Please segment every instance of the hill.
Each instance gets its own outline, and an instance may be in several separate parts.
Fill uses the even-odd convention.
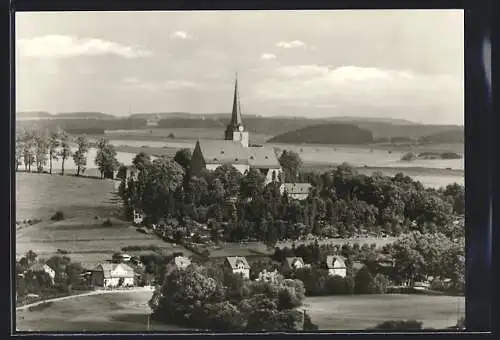
[[[373,140],[373,136],[371,132],[360,128],[351,124],[324,124],[312,126],[281,134],[272,138],[267,142],[276,143],[288,143],[325,144],[362,144],[371,143]]]
[[[116,117],[112,115],[100,112],[68,112],[64,113],[59,113],[55,115],[55,118],[68,118],[75,119],[79,118],[86,119],[84,118],[93,119],[115,119]]]
[[[424,136],[421,139],[424,141],[431,143],[464,143],[464,132],[463,128],[456,128],[452,129],[438,132]]]
[[[52,117],[52,114],[48,112],[40,111],[28,111],[26,112],[16,112],[16,118],[20,118],[24,119],[29,118],[45,118]]]

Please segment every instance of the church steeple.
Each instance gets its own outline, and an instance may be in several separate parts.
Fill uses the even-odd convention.
[[[233,102],[231,124],[234,129],[237,129],[240,125],[242,126],[243,124],[241,114],[241,108],[239,99],[238,86],[238,81],[237,74],[236,72],[235,81],[234,95]]]
[[[225,133],[225,140],[230,140],[239,142],[246,147],[248,147],[248,142],[249,138],[248,134],[245,130],[242,119],[238,88],[238,78],[236,73],[236,75],[233,100],[233,104],[230,123],[227,126]]]

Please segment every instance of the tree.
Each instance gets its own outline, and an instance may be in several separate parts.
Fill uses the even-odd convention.
[[[36,167],[38,172],[42,172],[45,165],[46,165],[47,161],[47,155],[49,147],[49,143],[48,136],[46,133],[42,132],[38,132],[35,136],[35,157]]]
[[[174,161],[178,163],[186,172],[188,171],[191,160],[191,153],[190,149],[184,148],[177,151],[174,157]]]
[[[60,144],[60,132],[58,131],[56,132],[51,132],[49,135],[48,147],[49,157],[49,173],[52,174],[52,161],[54,160],[58,160],[58,156],[57,149],[59,148]]]
[[[57,154],[61,159],[61,175],[64,175],[64,169],[65,161],[71,156],[70,141],[68,134],[66,132],[62,131],[60,134],[60,149],[58,154]]]
[[[300,157],[296,152],[284,150],[279,159],[279,162],[284,172],[285,180],[287,182],[295,182],[297,179],[299,169],[302,164]]]
[[[95,163],[98,167],[102,179],[106,174],[113,173],[117,169],[119,165],[118,161],[116,157],[117,153],[113,146],[108,141],[104,139],[100,139],[97,144],[97,151],[95,159]]]
[[[22,163],[23,153],[24,144],[23,146],[23,138],[22,134],[16,133],[16,139],[15,158],[16,170],[17,172],[19,167]]]
[[[252,167],[246,174],[245,176],[241,177],[240,190],[240,195],[243,197],[255,197],[263,192],[264,188],[265,178],[259,170]]]
[[[86,155],[89,150],[90,145],[89,141],[85,135],[80,135],[82,136],[78,136],[75,140],[76,145],[77,143],[77,149],[75,153],[73,155],[73,160],[75,164],[77,167],[77,176],[84,172],[87,164],[87,155]]]
[[[140,170],[141,170],[146,166],[150,165],[151,163],[151,159],[150,155],[144,152],[141,152],[137,154],[132,161],[132,164]]]
[[[23,159],[25,170],[27,170],[31,173],[31,166],[36,163],[35,162],[35,135],[32,131],[28,130],[25,130],[22,136],[23,146]]]

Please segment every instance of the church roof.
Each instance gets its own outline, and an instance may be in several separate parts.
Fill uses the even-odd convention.
[[[238,81],[236,77],[235,84],[232,113],[231,122],[231,126],[235,127],[243,124],[242,122],[241,109],[239,100],[238,85]]]
[[[228,140],[205,140],[199,141],[200,149],[204,159],[207,164],[242,164],[249,165],[253,167],[270,168],[274,167],[278,168],[280,165],[273,148],[271,147],[244,147],[241,143]]]

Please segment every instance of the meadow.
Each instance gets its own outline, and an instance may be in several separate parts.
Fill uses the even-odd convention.
[[[127,222],[121,219],[121,203],[114,193],[113,181],[79,177],[28,173],[16,173],[16,219],[20,221],[28,219],[40,219],[41,221],[33,225],[21,224],[16,227],[16,257],[20,257],[30,250],[46,258],[64,252],[73,260],[91,267],[110,259],[113,253],[119,251],[124,247],[134,245],[148,246],[153,245],[158,247],[163,252],[183,251],[189,256],[190,252],[183,248],[169,244],[153,235],[141,233]],[[59,221],[51,221],[51,216],[57,211],[62,211],[66,219]],[[112,222],[112,226],[103,226],[103,222],[108,219]]]
[[[465,301],[463,297],[418,295],[387,294],[377,295],[330,296],[324,297],[306,297],[304,305],[314,323],[318,325],[320,330],[364,330],[375,326],[385,321],[392,320],[415,320],[423,322],[423,327],[427,328],[442,329],[456,325],[459,318],[465,316]]]
[[[424,327],[442,329],[455,325],[460,316],[464,316],[465,306],[464,298],[445,296],[406,295],[386,294],[379,295],[330,296],[324,297],[307,297],[302,308],[306,309],[311,316],[314,323],[318,325],[320,330],[362,330],[373,327],[382,322],[389,320],[415,320],[423,322]],[[33,311],[16,311],[16,327],[22,331],[114,331],[118,330],[147,332],[147,316],[151,311],[147,304],[152,293],[147,291],[113,293],[80,297],[54,302],[50,306]],[[170,331],[181,330],[181,328],[171,325],[158,324],[150,320],[149,331]]]

